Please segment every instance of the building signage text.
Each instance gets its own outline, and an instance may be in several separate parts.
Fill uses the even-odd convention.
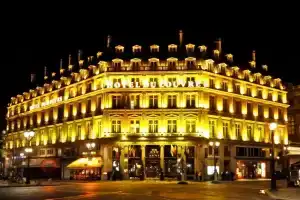
[[[165,88],[174,87],[174,88],[179,87],[201,87],[204,85],[199,82],[194,81],[190,81],[176,82],[177,81],[172,82],[168,81],[169,82],[162,82],[158,84],[157,82],[146,82],[142,83],[138,82],[130,82],[129,84],[117,82],[113,83],[111,82],[107,82],[106,87],[107,88],[157,88],[157,87],[161,88]]]
[[[31,110],[47,106],[53,104],[57,103],[62,101],[62,96],[56,98],[54,98],[48,101],[45,101],[41,103],[31,105],[30,107],[30,111]]]

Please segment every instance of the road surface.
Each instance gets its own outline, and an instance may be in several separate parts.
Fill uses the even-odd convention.
[[[91,200],[98,199],[121,200],[178,200],[184,199],[191,200],[199,199],[203,200],[207,199],[212,200],[267,200],[270,199],[265,195],[259,193],[260,190],[268,188],[269,182],[258,181],[244,182],[234,182],[215,184],[208,182],[193,183],[186,185],[179,185],[175,182],[145,181],[144,182],[138,181],[118,181],[116,182],[101,182],[79,183],[71,183],[67,185],[50,186],[18,187],[0,188],[0,199],[11,200],[61,200],[68,199],[73,200],[78,199]]]

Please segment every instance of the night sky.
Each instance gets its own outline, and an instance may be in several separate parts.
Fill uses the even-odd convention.
[[[5,128],[5,120],[6,106],[11,97],[29,90],[30,74],[36,73],[38,79],[42,79],[44,66],[48,67],[48,71],[58,71],[60,58],[64,59],[64,67],[66,67],[67,59],[69,52],[75,57],[79,48],[85,56],[95,55],[97,51],[103,48],[108,34],[112,36],[112,44],[121,44],[128,48],[135,44],[145,45],[158,44],[162,48],[167,48],[166,44],[178,43],[178,32],[181,28],[184,33],[184,43],[203,44],[208,46],[208,51],[211,52],[216,38],[221,38],[223,52],[233,54],[235,62],[245,66],[251,58],[251,53],[254,48],[257,53],[257,67],[267,63],[271,77],[280,77],[284,82],[300,83],[296,70],[300,67],[298,63],[299,57],[300,34],[297,14],[289,9],[287,15],[277,11],[252,10],[251,12],[237,11],[225,13],[219,16],[215,16],[216,11],[209,14],[203,13],[201,9],[197,12],[175,12],[173,17],[168,14],[156,14],[156,12],[137,12],[131,16],[119,15],[112,17],[113,14],[101,16],[94,12],[90,19],[84,19],[83,14],[70,14],[62,17],[61,13],[52,12],[49,16],[40,11],[37,15],[28,16],[24,15],[19,19],[6,22],[2,39],[1,52],[1,68],[3,77],[1,81],[0,114],[0,129]]]

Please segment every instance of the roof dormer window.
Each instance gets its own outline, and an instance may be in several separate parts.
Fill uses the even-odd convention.
[[[123,53],[124,51],[124,46],[119,45],[115,47],[116,54],[117,53]],[[99,53],[103,54],[100,52],[99,52]],[[99,58],[101,56],[100,54]],[[98,53],[97,56],[98,58]]]
[[[159,46],[157,45],[151,45],[150,48],[150,52],[153,53],[158,53],[159,51]]]
[[[112,60],[113,66],[114,67],[121,67],[122,66],[123,60],[119,59],[114,59]]]
[[[132,48],[133,53],[140,53],[141,52],[141,48],[143,48],[139,45],[134,45]]]
[[[158,66],[159,62],[159,59],[155,58],[151,58],[148,60],[149,62],[150,67],[154,68]]]
[[[187,44],[186,47],[187,54],[188,53],[194,52],[194,49],[195,45],[193,44]]]
[[[177,52],[177,45],[173,44],[169,44],[171,45],[168,45],[168,51],[171,52]]]

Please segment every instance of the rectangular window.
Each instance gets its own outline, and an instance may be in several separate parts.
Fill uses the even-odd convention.
[[[259,141],[261,141],[261,143],[264,139],[263,130],[261,126],[258,126],[257,130],[258,132],[259,137]]]
[[[288,115],[288,134],[290,135],[294,135],[295,133],[295,125],[296,127],[294,116],[290,115],[289,117]]]
[[[91,122],[87,122],[86,125],[86,132],[88,137],[89,137],[92,131],[92,129]]]
[[[168,82],[171,82],[173,85],[173,82],[176,82],[177,84],[177,82],[176,78],[168,78]]]
[[[190,82],[190,81],[194,83],[195,81],[195,77],[187,77],[186,81],[187,83]]]
[[[253,111],[252,104],[249,102],[247,102],[247,114],[249,117],[253,116]]]
[[[269,107],[269,119],[274,119],[274,115],[273,108],[271,107]]]
[[[81,135],[81,125],[77,125],[77,129],[76,134],[77,139],[80,139]]]
[[[224,98],[223,99],[223,112],[228,113],[229,109],[228,99]]]
[[[158,78],[150,78],[150,87],[155,87],[153,86],[158,87]]]
[[[112,133],[121,133],[121,121],[119,120],[112,120]]]
[[[102,133],[102,122],[100,121],[99,120],[97,125],[98,127],[98,133],[97,138],[100,138]]]
[[[241,114],[241,101],[235,101],[235,113],[237,114]]]
[[[279,120],[283,120],[283,113],[281,108],[278,108],[278,116]]]
[[[168,95],[168,108],[176,108],[177,104],[177,100],[176,102],[177,99],[177,96],[175,95]]]
[[[91,113],[91,99],[88,99],[87,102],[87,106],[86,111],[87,113]]]
[[[68,125],[68,130],[67,141],[71,141],[72,139],[72,125]]]
[[[240,94],[241,90],[240,91],[240,86],[241,85],[237,84],[235,86],[235,92],[239,94]]]
[[[211,88],[215,88],[215,84],[214,79],[209,79],[209,87]]]
[[[251,96],[251,88],[248,87],[246,93],[248,96]]]
[[[132,109],[137,108],[137,110],[140,106],[140,95],[131,95],[130,98],[130,108]]]
[[[186,132],[189,133],[196,133],[196,121],[194,120],[186,120]]]
[[[112,98],[112,108],[116,109],[121,108],[121,96],[117,95],[113,95]]]
[[[259,118],[263,118],[264,115],[262,114],[264,114],[263,105],[258,105],[258,116]]]
[[[39,151],[40,155],[41,156],[45,155],[45,151],[46,150],[42,149]]]
[[[54,153],[53,149],[47,149],[47,155],[53,155]]]
[[[231,156],[231,152],[229,146],[224,146],[224,157],[230,157]]]
[[[100,96],[97,98],[97,110],[101,110],[101,108],[102,100]]]
[[[235,134],[237,139],[241,139],[241,133],[240,130],[241,132],[240,128],[240,124],[235,124]]]
[[[224,81],[222,83],[222,90],[227,91],[228,91],[228,83]]]
[[[177,120],[168,120],[168,133],[177,133]]]
[[[133,133],[139,133],[140,131],[140,121],[138,120],[130,120],[130,132]]]
[[[262,98],[263,94],[262,96],[262,90],[260,88],[258,91],[258,96],[257,94],[258,98]]]
[[[253,137],[252,125],[247,125],[247,137],[248,137],[250,141],[251,139],[252,141]]]
[[[215,121],[213,120],[209,120],[209,131],[210,137],[213,137],[211,138],[215,137]]]
[[[215,96],[209,96],[209,103],[210,109],[211,111],[215,111],[216,109],[216,105]]]
[[[158,108],[158,95],[150,95],[149,98],[149,108]]]
[[[131,78],[131,82],[134,83],[134,86],[135,84],[140,82],[140,79],[138,78]]]
[[[223,122],[223,134],[224,138],[229,139],[228,123],[229,122]]]
[[[149,133],[157,133],[158,131],[158,120],[149,120]]]
[[[189,108],[195,108],[195,95],[187,95],[186,98],[186,107]]]
[[[57,139],[56,137],[57,141],[61,141],[62,133],[62,128],[60,125],[57,130]]]

